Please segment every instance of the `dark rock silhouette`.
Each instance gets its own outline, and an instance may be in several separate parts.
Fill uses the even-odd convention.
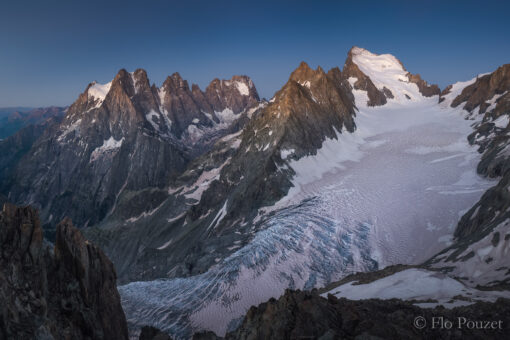
[[[22,208],[6,203],[0,215],[0,245],[2,250],[0,260],[0,339],[127,339],[127,326],[116,285],[116,274],[113,265],[100,249],[89,243],[67,218],[57,226],[56,239],[54,250],[44,239],[37,212],[28,206]]]

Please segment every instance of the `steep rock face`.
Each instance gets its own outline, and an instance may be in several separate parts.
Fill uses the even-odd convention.
[[[127,339],[127,326],[116,285],[116,275],[113,265],[100,249],[88,243],[68,219],[58,225],[54,251],[45,243],[37,212],[29,207],[21,208],[6,203],[0,216],[0,242],[2,251],[0,261],[0,294],[2,302],[0,309],[0,338],[11,339]]]
[[[235,76],[228,80],[224,80],[214,79],[205,90],[205,97],[215,112],[220,112],[229,107],[234,113],[242,112],[246,107],[250,107],[254,105],[259,101],[259,97],[253,83],[249,77],[245,76]]]
[[[135,190],[142,187],[164,185],[168,178],[184,168],[186,161],[185,153],[174,144],[165,141],[152,129],[141,111],[141,107],[152,105],[150,97],[142,93],[135,95],[141,97],[138,101],[131,99],[135,94],[133,83],[129,74],[122,69],[109,86],[109,92],[103,97],[95,84],[90,86],[70,108],[58,131],[46,131],[19,163],[9,198],[13,201],[33,204],[40,207],[43,220],[50,222],[70,215],[79,226],[97,223],[105,217],[112,208],[122,188]],[[152,164],[151,168],[144,165]]]
[[[477,79],[474,83],[464,88],[459,96],[454,99],[451,105],[452,107],[456,107],[463,103],[463,108],[471,113],[475,108],[479,106],[479,113],[485,113],[490,104],[487,102],[496,95],[500,95],[506,92],[510,87],[510,64],[507,64],[500,67],[495,71],[487,75],[484,75]]]
[[[218,130],[224,129],[237,118],[247,109],[257,105],[259,101],[259,97],[254,85],[250,78],[246,76],[235,76],[228,80],[214,79],[203,93],[198,86],[193,83],[191,91],[188,84],[177,72],[172,75],[167,78],[159,92],[160,111],[166,114],[172,123],[172,130],[175,135],[188,141],[196,142],[202,139],[208,139]]]
[[[438,86],[434,84],[430,85],[424,80],[423,80],[419,74],[414,74],[408,73],[409,82],[414,83],[418,86],[419,90],[422,94],[423,96],[427,97],[431,97],[436,95],[440,95],[441,92],[439,87]]]
[[[193,88],[194,92],[190,91],[187,81],[183,80],[177,72],[167,78],[160,90],[160,104],[163,112],[167,113],[169,118],[172,122],[173,131],[176,135],[180,136],[187,131],[188,126],[195,120],[206,122],[212,124],[202,112],[211,113],[211,107],[206,101],[200,100],[202,93],[197,86]],[[198,102],[194,97],[198,97]]]
[[[272,204],[286,192],[290,184],[287,179],[293,171],[285,166],[286,161],[293,158],[299,158],[316,152],[326,138],[336,138],[344,126],[349,132],[354,130],[353,115],[353,102],[346,102],[341,88],[319,67],[316,71],[311,69],[303,62],[291,75],[286,85],[275,94],[274,100],[251,121],[242,132],[240,146],[230,162],[222,169],[219,180],[212,185],[202,196],[200,204],[193,207],[190,217],[194,219],[206,213],[213,204],[225,203],[225,194],[229,196],[224,220],[239,218],[241,213],[245,218],[258,207]],[[288,156],[282,156],[283,150],[293,150]]]
[[[185,169],[188,162],[209,147],[215,140],[230,132],[231,127],[241,128],[246,121],[248,106],[258,103],[258,96],[255,88],[248,76],[234,77],[230,86],[224,86],[217,90],[212,104],[207,101],[207,96],[196,87],[192,94],[184,80],[177,73],[168,78],[161,89],[151,86],[144,70],[139,69],[132,73],[121,69],[112,82],[105,84],[91,83],[68,110],[61,124],[54,130],[46,130],[25,155],[16,164],[14,174],[6,181],[11,185],[2,190],[11,201],[34,205],[40,208],[42,219],[50,225],[68,215],[80,226],[95,225],[114,213],[118,203],[130,199],[138,191],[150,188],[161,189]],[[215,116],[215,109],[228,113],[227,120]]]

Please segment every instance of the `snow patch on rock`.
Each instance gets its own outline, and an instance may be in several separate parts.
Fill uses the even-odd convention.
[[[499,117],[493,121],[496,127],[501,128],[503,128],[502,129],[507,127],[510,121],[510,117],[506,114]]]
[[[94,150],[91,154],[90,158],[90,162],[94,162],[95,161],[101,157],[107,154],[111,154],[116,151],[121,147],[124,140],[124,136],[119,140],[115,140],[113,136],[112,135],[109,139],[105,140],[104,141],[103,145],[100,146],[95,149]]]
[[[444,274],[438,272],[421,269],[412,268],[398,272],[389,276],[382,278],[366,284],[360,284],[356,281],[348,282],[321,295],[326,298],[329,293],[339,298],[343,297],[353,300],[359,300],[375,298],[382,299],[398,299],[423,301],[432,299],[438,302],[417,302],[416,304],[423,307],[431,308],[438,305],[442,305],[447,308],[451,308],[463,305],[468,305],[480,301],[494,301],[499,297],[508,297],[510,293],[480,291],[466,286],[462,283]],[[454,299],[458,296],[462,296],[466,299]],[[469,298],[470,301],[465,301]]]
[[[244,96],[249,96],[249,90],[248,86],[244,83],[239,81],[236,81],[235,85],[240,94]]]
[[[94,82],[94,83],[88,90],[88,96],[93,98],[98,101],[97,102],[95,108],[96,108],[100,107],[106,96],[110,90],[112,83],[112,82],[107,83],[105,84],[101,84]]]

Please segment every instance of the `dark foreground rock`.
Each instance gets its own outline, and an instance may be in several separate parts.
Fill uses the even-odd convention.
[[[450,310],[439,307],[434,309],[423,309],[406,302],[398,300],[373,300],[355,301],[337,298],[331,295],[326,299],[315,293],[287,290],[284,296],[277,300],[273,299],[249,310],[241,326],[235,331],[226,335],[226,339],[425,339],[505,339],[510,330],[510,300],[501,299],[493,303],[478,303],[464,307],[458,307]],[[195,335],[194,339],[220,339],[209,332]],[[451,329],[447,328],[447,320],[453,323]],[[479,321],[476,325],[469,321]],[[436,323],[433,328],[432,324],[434,319]],[[486,329],[475,329],[481,327]]]
[[[89,243],[73,225],[68,218],[58,225],[56,231],[56,242],[53,250],[43,239],[43,233],[37,212],[29,207],[19,208],[6,202],[0,215],[0,302],[0,339],[127,339],[127,326],[116,285],[116,274],[113,265],[100,249]]]
[[[144,326],[141,331],[139,338],[139,340],[171,340],[172,338],[167,334],[162,332],[158,329],[154,327],[148,326]]]
[[[385,300],[372,299],[354,301],[329,295],[325,298],[321,297],[317,291],[309,292],[287,290],[284,295],[277,300],[273,299],[256,307],[251,307],[239,328],[222,338],[211,332],[194,333],[193,340],[244,339],[379,339],[506,339],[510,331],[510,299],[500,299],[493,303],[480,302],[468,306],[446,309],[440,306],[433,309],[424,309],[399,299]],[[165,339],[160,331],[151,327],[145,327],[139,340],[148,340]]]

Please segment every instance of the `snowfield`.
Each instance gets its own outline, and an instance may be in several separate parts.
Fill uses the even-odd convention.
[[[382,107],[372,108],[362,107],[356,118],[357,130],[351,134],[345,132],[336,139],[327,140],[316,155],[302,158],[289,164],[297,173],[293,180],[294,186],[283,200],[277,203],[276,208],[297,203],[309,197],[321,197],[328,210],[328,216],[337,221],[354,225],[362,223],[370,226],[371,248],[380,267],[398,263],[418,263],[425,260],[446,246],[461,215],[479,199],[484,191],[496,183],[477,176],[476,166],[480,159],[475,147],[469,145],[465,137],[472,131],[472,121],[463,119],[464,113],[460,110],[438,108],[436,96],[402,105],[393,101]]]
[[[425,308],[431,308],[441,305],[448,308],[473,304],[477,301],[494,301],[499,297],[508,297],[508,292],[488,291],[482,291],[468,287],[456,280],[442,273],[421,269],[414,268],[401,271],[394,274],[366,284],[359,284],[356,282],[350,282],[335,288],[323,294],[326,298],[328,294],[332,294],[339,298],[343,297],[354,300],[358,300],[375,298],[384,299],[391,299],[396,298],[406,300],[416,300],[416,305]],[[464,298],[458,299],[451,299],[457,296],[464,296]],[[428,302],[429,298],[438,302]]]

